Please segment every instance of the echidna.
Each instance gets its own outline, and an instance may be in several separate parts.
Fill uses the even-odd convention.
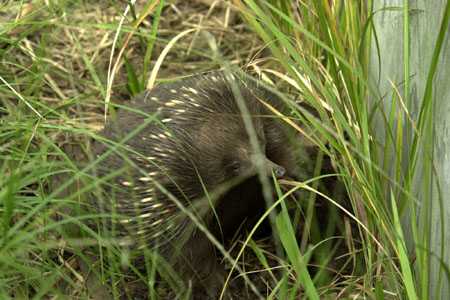
[[[97,156],[105,155],[97,170],[100,177],[110,177],[113,172],[121,173],[105,186],[107,200],[99,203],[102,208],[120,214],[117,223],[122,240],[133,248],[145,247],[154,248],[178,270],[186,280],[192,280],[193,287],[213,295],[220,286],[223,269],[216,262],[214,248],[209,240],[185,212],[190,211],[219,239],[234,233],[241,223],[265,208],[255,167],[255,152],[240,108],[239,100],[245,105],[260,148],[264,156],[264,167],[268,176],[281,176],[294,171],[296,164],[287,139],[287,133],[281,122],[274,116],[263,102],[279,110],[283,109],[282,103],[275,95],[253,81],[236,74],[227,76],[222,72],[210,72],[173,83],[160,85],[135,98],[128,104],[129,108],[120,110],[115,119],[106,126],[102,133],[107,140],[114,141],[112,145],[96,144],[95,149]]]

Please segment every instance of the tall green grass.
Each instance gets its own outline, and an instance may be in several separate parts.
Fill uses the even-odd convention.
[[[312,127],[310,132],[316,132],[311,137],[316,145],[331,157],[345,185],[357,222],[361,245],[357,246],[364,255],[357,258],[357,263],[365,271],[358,281],[362,290],[357,292],[372,298],[382,299],[391,297],[413,299],[432,299],[445,296],[439,289],[431,291],[431,272],[439,272],[441,280],[449,281],[448,266],[440,265],[440,270],[430,270],[430,260],[434,260],[430,245],[431,191],[436,188],[436,182],[431,179],[435,171],[433,165],[433,106],[437,102],[432,93],[433,79],[443,44],[443,39],[448,30],[448,2],[434,50],[426,84],[425,94],[420,102],[417,117],[412,117],[413,103],[409,98],[411,86],[409,54],[410,40],[409,8],[408,1],[404,1],[403,12],[404,35],[403,46],[404,61],[398,67],[404,69],[403,97],[393,82],[392,94],[381,96],[371,75],[370,55],[377,56],[377,36],[372,23],[374,15],[381,12],[372,10],[372,1],[363,2],[341,1],[310,1],[294,4],[289,1],[258,2],[250,0],[235,2],[241,9],[247,21],[266,43],[282,67],[286,77],[296,82],[297,91],[318,113],[318,119],[299,112],[301,120]],[[408,241],[405,237],[401,219],[414,232]],[[448,250],[444,241],[439,256],[443,257]],[[415,182],[421,182],[421,187],[414,187]],[[379,63],[383,66],[383,57],[379,57]],[[442,204],[442,198],[438,195],[437,200]],[[304,276],[300,270],[297,278]],[[449,229],[442,227],[442,233]]]

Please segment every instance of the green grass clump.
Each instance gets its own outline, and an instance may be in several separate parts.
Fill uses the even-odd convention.
[[[371,63],[371,57],[377,57],[382,68],[384,62],[377,52],[379,34],[374,29],[373,20],[378,11],[372,10],[373,2],[327,1],[309,1],[293,5],[289,1],[261,2],[249,1],[234,1],[242,10],[247,21],[267,44],[284,70],[282,79],[290,81],[306,102],[317,110],[318,118],[299,112],[299,120],[310,126],[311,138],[320,149],[331,158],[346,188],[353,210],[348,216],[356,221],[361,244],[356,249],[361,255],[354,256],[355,270],[363,271],[354,273],[358,288],[354,291],[376,299],[394,296],[399,298],[418,299],[432,299],[445,296],[439,288],[433,291],[432,273],[437,274],[441,280],[449,281],[448,268],[439,261],[437,270],[429,269],[430,260],[434,260],[431,248],[431,191],[440,187],[431,179],[435,171],[433,164],[433,107],[437,103],[431,92],[439,55],[443,50],[443,38],[448,30],[448,3],[441,24],[441,31],[434,47],[423,100],[419,102],[418,115],[414,117],[410,115],[414,104],[409,98],[410,92],[409,32],[411,31],[408,17],[410,13],[406,0],[403,8],[404,26],[403,54],[406,59],[397,66],[404,69],[404,98],[393,83],[392,95],[380,95],[372,79],[376,69]],[[443,259],[448,247],[442,238],[442,248],[439,256]],[[319,284],[314,287],[305,285],[306,290],[322,290]],[[421,184],[419,192],[414,184],[418,180]],[[436,200],[443,206],[442,199],[439,195]],[[447,228],[441,227],[442,237]],[[446,219],[441,215],[441,223]]]

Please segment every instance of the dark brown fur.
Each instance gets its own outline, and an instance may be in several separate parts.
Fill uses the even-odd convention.
[[[97,170],[98,176],[103,177],[114,171],[124,170],[104,188],[107,201],[99,201],[98,206],[109,212],[114,211],[120,214],[117,224],[121,226],[120,235],[122,242],[132,248],[147,247],[156,249],[180,273],[187,283],[191,281],[198,296],[205,292],[214,299],[223,282],[224,268],[218,265],[212,243],[182,211],[180,204],[195,215],[220,240],[233,235],[242,222],[263,212],[265,207],[256,175],[256,169],[253,158],[254,152],[233,89],[237,87],[248,110],[262,151],[265,156],[268,177],[271,171],[294,173],[296,164],[282,123],[271,114],[259,100],[265,101],[279,110],[283,110],[283,105],[272,93],[248,80],[243,80],[236,76],[229,80],[220,72],[212,72],[155,88],[132,100],[129,105],[133,110],[121,109],[115,119],[108,124],[101,134],[108,139],[121,144],[101,162]],[[98,142],[94,147],[97,157],[106,153],[111,147]],[[231,189],[224,189],[229,182],[235,182]],[[129,135],[141,126],[141,130]]]

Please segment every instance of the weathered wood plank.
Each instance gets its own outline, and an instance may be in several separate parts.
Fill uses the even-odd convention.
[[[438,287],[439,279],[439,263],[436,259],[436,255],[442,258],[450,266],[450,96],[450,47],[449,28],[445,39],[434,82],[433,92],[434,98],[434,164],[436,172],[433,178],[435,185],[438,181],[442,192],[442,207],[439,203],[439,194],[436,187],[429,191],[421,189],[421,175],[416,177],[417,188],[416,193],[422,205],[430,199],[429,224],[419,224],[420,229],[429,227],[430,247],[433,254],[430,260],[430,299],[450,299],[450,289],[447,277],[442,273],[442,285]],[[425,90],[430,65],[447,0],[410,0],[410,75],[411,80],[410,89],[411,105],[409,109],[414,120],[416,121]],[[375,0],[374,11],[385,8],[376,14],[374,21],[380,45],[381,70],[378,66],[378,58],[374,42],[372,47],[371,68],[371,74],[376,81],[381,78],[377,83],[381,97],[387,95],[384,104],[386,111],[390,110],[392,87],[391,81],[399,86],[399,90],[403,96],[404,69],[403,64],[403,13],[401,9],[397,10],[385,9],[390,7],[403,7],[403,0],[389,0],[379,1]],[[409,222],[404,222],[410,248],[414,242],[410,233]],[[411,145],[411,136],[405,136],[405,149]],[[377,133],[379,139],[384,140],[384,130]],[[426,172],[419,163],[419,172]],[[421,214],[426,213],[423,208],[417,212]],[[381,118],[376,128],[381,128]],[[446,249],[441,252],[442,245]],[[436,294],[437,290],[442,294]]]

